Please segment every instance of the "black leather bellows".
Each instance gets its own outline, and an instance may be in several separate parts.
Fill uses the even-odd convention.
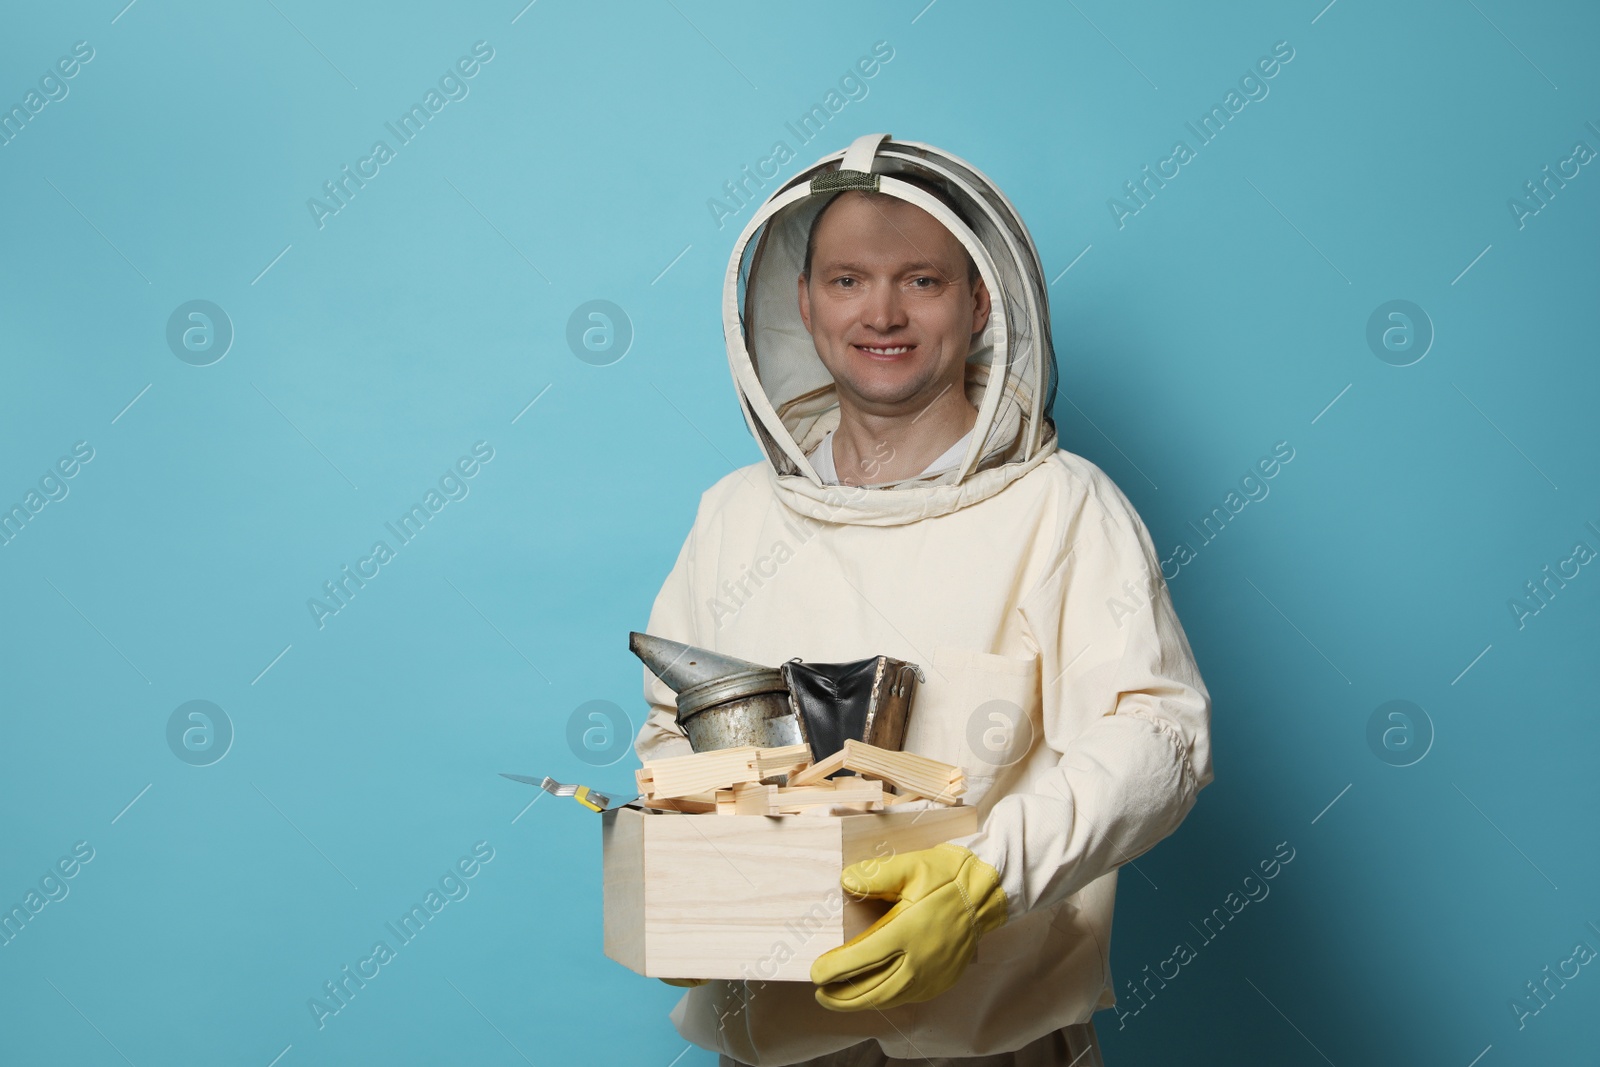
[[[806,663],[797,657],[779,667],[789,689],[791,704],[816,762],[841,750],[845,740],[851,738],[890,750],[901,750],[921,669],[917,665],[884,655],[842,664]]]

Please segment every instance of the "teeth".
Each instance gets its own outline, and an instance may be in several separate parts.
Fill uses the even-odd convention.
[[[882,355],[901,354],[910,351],[910,346],[901,346],[883,347],[862,345],[861,348],[866,351],[876,354]]]

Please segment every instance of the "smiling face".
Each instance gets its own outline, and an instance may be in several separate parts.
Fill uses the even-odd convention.
[[[949,392],[965,404],[963,376],[972,338],[987,325],[991,299],[981,278],[974,281],[970,258],[956,237],[924,209],[893,196],[846,192],[828,206],[815,231],[810,273],[798,277],[800,315],[821,360],[836,382],[841,403],[878,417],[914,416]]]

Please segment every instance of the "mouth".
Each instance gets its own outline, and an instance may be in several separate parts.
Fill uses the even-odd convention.
[[[880,361],[896,361],[904,358],[912,353],[918,347],[914,344],[878,345],[852,344],[851,348],[870,359]]]

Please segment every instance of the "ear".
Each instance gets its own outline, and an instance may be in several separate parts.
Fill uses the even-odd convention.
[[[799,312],[803,325],[807,332],[811,333],[809,298],[808,294],[808,279],[803,273],[798,276],[797,283],[797,296]]]
[[[986,328],[991,310],[991,299],[984,280],[980,274],[975,284],[973,293],[974,303],[972,334],[976,335]]]

